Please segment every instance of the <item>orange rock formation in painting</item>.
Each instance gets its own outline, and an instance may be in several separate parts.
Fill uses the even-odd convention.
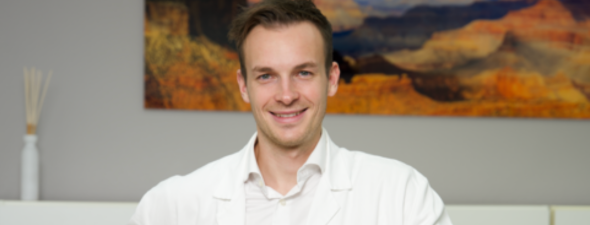
[[[405,75],[399,76],[387,76],[380,74],[368,74],[354,77],[351,84],[340,83],[338,94],[328,100],[328,113],[339,113],[397,115],[467,116],[539,117],[544,118],[590,118],[590,105],[581,93],[573,88],[569,78],[562,75],[549,78],[533,75],[526,77],[514,76],[509,68],[504,70],[494,71],[474,78],[473,82],[478,85],[471,90],[465,90],[464,94],[475,100],[467,101],[439,102],[431,99],[417,92],[412,85],[412,80]]]
[[[203,36],[192,38],[188,35],[188,11],[183,4],[171,2],[146,2],[151,14],[151,18],[145,18],[145,53],[146,73],[145,77],[146,101],[146,107],[153,108],[195,109],[206,110],[232,110],[245,111],[249,110],[249,105],[243,102],[239,93],[235,75],[239,65],[237,54],[212,42]]]
[[[340,95],[354,96],[353,92],[358,92],[358,86],[377,86],[391,91],[375,95],[379,100],[364,99],[372,104],[361,110],[345,107],[347,99],[338,99],[335,104],[329,105],[329,111],[334,112],[393,114],[432,115],[550,117],[590,118],[590,95],[588,91],[590,84],[590,27],[588,22],[577,22],[566,8],[558,0],[541,0],[534,6],[507,14],[504,18],[497,20],[483,20],[475,21],[460,29],[436,33],[418,50],[404,50],[384,55],[385,59],[397,67],[420,74],[412,77],[413,88],[407,86],[405,94],[398,94],[400,89],[382,83],[396,83],[403,86],[398,77],[385,81],[388,75],[368,75],[360,84],[358,78],[350,84],[344,84]],[[423,79],[432,80],[436,77],[438,85],[457,93],[454,101],[433,101],[415,92]],[[361,101],[349,100],[353,105]]]

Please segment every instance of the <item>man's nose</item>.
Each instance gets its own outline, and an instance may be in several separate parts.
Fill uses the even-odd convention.
[[[299,98],[299,93],[296,86],[295,82],[293,81],[291,77],[288,77],[284,79],[281,79],[279,86],[280,86],[277,93],[275,97],[275,100],[280,102],[284,104],[285,105],[289,105],[291,104]]]

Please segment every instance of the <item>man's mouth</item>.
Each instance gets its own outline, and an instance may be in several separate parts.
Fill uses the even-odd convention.
[[[277,117],[283,118],[287,118],[294,117],[299,115],[308,109],[306,108],[300,111],[289,113],[278,113],[272,112],[270,113]]]

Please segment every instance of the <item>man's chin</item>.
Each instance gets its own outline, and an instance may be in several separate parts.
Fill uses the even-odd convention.
[[[280,124],[273,124],[267,128],[265,134],[274,145],[287,149],[292,148],[297,148],[304,145],[308,142],[315,132],[315,131],[310,129],[306,124],[299,123],[291,126],[287,126]]]
[[[304,132],[295,132],[291,131],[283,132],[279,131],[277,132],[273,132],[272,136],[272,140],[275,144],[284,148],[296,148],[302,145],[305,140],[305,137]]]

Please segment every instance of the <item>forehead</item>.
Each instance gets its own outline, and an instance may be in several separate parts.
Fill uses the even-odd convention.
[[[278,25],[267,27],[260,25],[253,28],[245,39],[243,46],[243,50],[245,69],[249,71],[255,67],[270,67],[278,70],[290,68],[305,62],[311,62],[315,63],[323,68],[324,53],[323,46],[323,40],[320,32],[311,22],[300,22],[287,25]]]

